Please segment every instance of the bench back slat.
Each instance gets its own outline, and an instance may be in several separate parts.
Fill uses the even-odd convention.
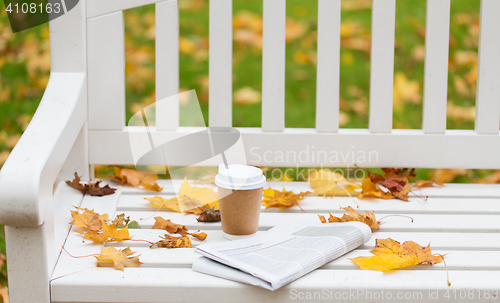
[[[156,41],[156,102],[156,128],[159,130],[172,131],[176,130],[179,125],[179,102],[177,93],[179,92],[179,23],[178,0],[173,1],[167,1],[156,4]],[[169,98],[166,103],[165,98]]]
[[[286,12],[286,0],[263,0],[263,49],[262,60],[263,64],[262,69],[262,130],[266,132],[280,132],[284,130],[285,123],[284,119],[285,101],[285,56]]]
[[[480,27],[477,82],[476,105],[475,129],[478,134],[499,134],[500,92],[500,36],[499,32],[500,28],[500,1],[492,0],[481,0],[480,23]]]
[[[87,24],[88,92],[89,130],[120,130],[124,128],[125,124],[125,72],[124,35],[123,12],[120,11],[88,19]]]
[[[441,133],[445,133],[446,127],[448,75],[448,66],[450,19],[450,0],[436,1],[428,0],[426,14],[426,29],[425,50],[426,56],[424,70],[423,116],[423,128],[424,132],[430,134]]]
[[[317,73],[316,96],[316,130],[319,132],[337,132],[339,127],[339,95],[340,67],[340,44],[341,4],[341,0],[318,0],[318,35],[317,58]]]
[[[209,17],[210,21],[209,28],[209,39],[210,37],[209,50],[209,123],[211,127],[228,127],[232,126],[232,0],[210,0],[209,5]]]
[[[369,129],[373,133],[390,133],[392,129],[393,113],[393,89],[395,26],[395,12],[396,4],[395,0],[373,0],[372,7],[372,31],[371,54],[370,85]]]

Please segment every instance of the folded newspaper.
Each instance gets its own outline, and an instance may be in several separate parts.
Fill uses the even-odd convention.
[[[310,272],[360,246],[368,241],[371,237],[371,230],[366,224],[358,222],[328,223],[304,223],[289,225],[277,226],[262,234],[240,240],[199,245],[194,251],[204,256],[197,259],[193,264],[192,269],[199,272],[231,280],[262,287],[271,290],[276,290]]]

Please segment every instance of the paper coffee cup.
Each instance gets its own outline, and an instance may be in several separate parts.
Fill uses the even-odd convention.
[[[266,179],[261,170],[255,167],[236,164],[226,166],[222,163],[219,167],[219,172],[215,179],[215,183],[218,187],[218,192],[221,215],[221,224],[223,233],[226,238],[231,240],[252,235],[257,232],[262,199],[263,197],[263,188],[266,184]]]

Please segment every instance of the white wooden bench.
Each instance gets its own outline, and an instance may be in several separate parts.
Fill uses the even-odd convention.
[[[69,231],[70,209],[73,204],[113,215],[125,212],[134,219],[148,217],[153,211],[142,198],[154,193],[120,186],[116,194],[104,197],[85,196],[59,181],[72,179],[75,170],[86,178],[92,178],[93,164],[133,165],[128,132],[147,133],[166,141],[198,130],[179,126],[178,106],[156,107],[156,127],[127,127],[125,121],[124,42],[122,10],[156,2],[156,99],[161,100],[178,92],[178,5],[176,0],[80,0],[79,4],[65,16],[50,22],[51,77],[43,99],[31,123],[2,169],[0,175],[0,221],[6,228],[9,286],[11,302],[222,302],[257,301],[268,302],[309,299],[367,302],[405,301],[498,302],[500,287],[500,187],[496,185],[466,184],[422,189],[429,199],[411,198],[409,203],[396,200],[359,200],[360,209],[375,211],[378,218],[386,214],[405,214],[413,217],[414,223],[405,218],[391,217],[364,247],[349,253],[349,257],[368,256],[376,238],[392,238],[399,241],[413,240],[425,246],[430,242],[434,252],[445,253],[452,285],[447,287],[444,265],[424,266],[387,273],[359,270],[345,256],[274,292],[197,273],[189,269],[196,256],[191,249],[151,249],[139,242],[115,244],[120,247],[130,245],[142,254],[143,266],[120,271],[98,266],[93,258],[74,259],[61,252],[61,244],[75,255],[98,253],[103,246],[81,241],[81,237]],[[369,129],[339,129],[339,82],[340,0],[319,0],[317,98],[316,129],[288,129],[284,127],[285,31],[285,0],[264,0],[262,128],[240,128],[247,154],[261,155],[247,158],[250,164],[270,166],[352,166],[356,164],[350,156],[333,164],[311,159],[306,163],[267,163],[262,155],[290,151],[298,153],[313,145],[317,151],[335,151],[346,154],[351,151],[376,152],[377,158],[361,165],[369,167],[480,168],[499,168],[500,58],[500,0],[482,0],[475,130],[446,130],[446,111],[450,0],[427,0],[423,130],[392,130],[392,104],[395,13],[395,0],[373,0],[370,107]],[[210,89],[209,126],[231,127],[232,75],[232,0],[210,0]],[[338,206],[354,205],[349,198],[325,199],[321,197],[307,197],[301,204],[306,214],[295,207],[284,211],[262,210],[260,229],[265,230],[276,224],[303,219],[317,222],[317,213],[339,213]],[[202,229],[208,233],[208,241],[223,241],[218,224],[197,223],[194,216],[160,211],[162,216],[193,229]],[[130,231],[138,238],[155,240],[163,231],[147,229],[153,224],[151,219],[139,222],[144,229]],[[287,190],[308,190],[307,182],[284,183]],[[149,157],[146,164],[161,164],[160,158]],[[270,182],[271,187],[280,189],[283,184]],[[167,196],[174,194],[167,189],[160,194]]]

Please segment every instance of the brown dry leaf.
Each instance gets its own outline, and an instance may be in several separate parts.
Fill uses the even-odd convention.
[[[262,203],[266,208],[277,207],[281,210],[292,206],[296,204],[298,205],[298,202],[306,196],[312,194],[311,192],[303,192],[296,194],[291,191],[286,191],[284,188],[280,193],[280,191],[269,188],[264,190],[264,198]]]
[[[220,222],[221,220],[220,210],[216,210],[212,208],[208,208],[210,209],[205,209],[197,219],[198,222]]]
[[[71,211],[71,215],[73,219],[73,221],[69,223],[83,228],[87,230],[98,231],[102,230],[102,222],[108,220],[108,214],[101,215],[91,210],[84,208],[74,207],[78,210],[83,211],[83,214],[78,211]]]
[[[99,261],[98,266],[112,263],[114,268],[118,270],[124,271],[124,267],[138,267],[143,263],[139,261],[139,256],[130,256],[136,253],[132,251],[131,252],[130,247],[128,247],[122,250],[118,250],[114,247],[104,247],[101,252],[101,254],[94,257]]]
[[[402,268],[414,265],[432,265],[441,262],[442,258],[441,256],[435,256],[431,254],[430,243],[427,247],[423,247],[412,241],[407,241],[402,244],[390,238],[386,239],[376,239],[376,247],[371,252],[376,256],[366,257],[358,257],[353,259],[349,259],[359,266],[360,269],[365,270],[369,270],[386,271],[394,269]]]
[[[253,104],[260,103],[261,101],[261,93],[258,91],[250,87],[244,87],[234,92],[233,100],[235,103],[242,104]]]
[[[365,211],[365,214],[361,214],[352,208],[349,206],[344,208],[342,207],[340,208],[348,212],[348,214],[344,214],[341,218],[333,216],[330,212],[330,216],[327,222],[324,216],[318,215],[321,222],[326,223],[342,222],[355,221],[361,222],[366,224],[373,230],[378,230],[380,227],[376,220],[374,212]]]
[[[160,191],[163,189],[155,182],[160,178],[155,174],[146,174],[136,170],[137,169],[123,168],[116,166],[111,166],[115,171],[114,175],[114,179],[122,185],[127,184],[136,187],[142,186],[145,189],[155,191]]]
[[[206,209],[211,208],[219,209],[218,194],[210,188],[206,187],[191,186],[187,180],[185,179],[179,191],[179,196],[169,199],[162,198],[158,196],[151,198],[144,198],[151,202],[152,206],[166,208],[178,212],[182,212],[199,215]]]
[[[152,228],[155,229],[161,229],[165,230],[170,233],[177,233],[183,235],[184,235],[188,234],[188,230],[184,225],[176,224],[170,221],[171,220],[166,220],[159,216],[154,218],[156,220],[155,223]]]
[[[165,235],[165,237],[160,237],[164,239],[155,243],[158,247],[167,248],[191,248],[192,246],[191,241],[187,235],[177,237],[168,235]]]
[[[206,239],[207,235],[206,233],[202,232],[198,232],[196,233],[190,233],[189,235],[193,236],[195,238],[200,241],[204,241]]]
[[[75,171],[75,179],[72,181],[66,181],[66,184],[76,189],[81,191],[84,195],[87,191],[91,196],[101,196],[113,194],[115,193],[116,189],[112,188],[109,187],[109,185],[103,186],[105,187],[100,187],[100,185],[101,181],[96,181],[98,182],[85,184],[80,183],[81,179]]]
[[[333,172],[328,170],[320,170],[316,171],[313,171],[308,178],[309,185],[314,191],[314,196],[324,196],[322,197],[330,196],[345,195],[358,194],[361,187],[360,185],[352,182],[344,178],[342,174]]]
[[[125,214],[123,213],[121,214],[116,216],[116,217],[113,221],[113,223],[115,226],[120,228],[123,227],[127,226],[130,221],[130,216],[129,216],[125,218]]]

